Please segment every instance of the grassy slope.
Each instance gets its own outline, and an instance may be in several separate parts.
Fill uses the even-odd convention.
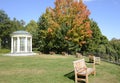
[[[74,73],[69,73],[73,70],[73,66],[72,61],[76,60],[77,59],[71,56],[67,57],[61,56],[51,56],[47,55],[45,56],[32,56],[18,57],[0,56],[0,83],[74,83]],[[104,62],[102,62],[101,65],[96,65],[97,73],[97,75],[95,77],[91,75],[89,78],[90,83],[119,83],[120,81],[120,66],[119,66],[112,64]],[[88,63],[87,65],[89,65]]]

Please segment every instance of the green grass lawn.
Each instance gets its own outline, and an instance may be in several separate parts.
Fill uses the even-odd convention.
[[[74,79],[73,66],[72,61],[76,60],[78,59],[72,56],[68,56],[52,55],[46,55],[42,56],[38,55],[39,56],[22,56],[18,57],[12,56],[13,57],[7,56],[0,56],[0,83],[74,83]],[[101,62],[101,64],[100,65],[96,65],[97,73],[97,75],[95,77],[91,75],[90,77],[89,75],[89,83],[120,83],[120,66],[119,66],[105,62]],[[90,66],[88,62],[87,64],[89,66]],[[88,60],[86,57],[86,61]]]

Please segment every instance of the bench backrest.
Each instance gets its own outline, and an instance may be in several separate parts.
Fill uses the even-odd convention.
[[[74,69],[75,72],[80,72],[80,70],[83,71],[80,69],[87,68],[86,63],[85,65],[85,60],[83,59],[79,59],[81,60],[73,61]]]

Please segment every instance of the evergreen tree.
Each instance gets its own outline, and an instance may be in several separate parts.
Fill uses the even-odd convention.
[[[102,34],[99,27],[95,21],[91,20],[91,29],[93,33],[92,34],[92,38],[88,39],[90,38],[86,39],[87,43],[83,46],[81,51],[85,52],[86,54],[86,52],[90,53],[94,53],[98,55],[103,54],[103,53],[106,54],[106,49],[108,48],[106,48],[109,43],[108,42],[107,36],[106,38],[103,34],[102,36]]]

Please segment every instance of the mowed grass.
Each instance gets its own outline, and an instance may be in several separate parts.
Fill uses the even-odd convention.
[[[37,56],[21,56],[17,57],[13,56],[12,57],[8,56],[0,56],[0,83],[74,83],[74,77],[73,66],[72,62],[78,59],[73,56],[69,56],[51,55],[39,55]],[[89,75],[89,83],[120,83],[120,66],[119,66],[105,62],[102,61],[100,65],[96,65],[96,67],[97,73],[95,77],[91,75],[90,77]],[[92,66],[88,63],[87,64],[88,66]],[[88,60],[88,58],[84,58],[86,59],[87,62]]]

